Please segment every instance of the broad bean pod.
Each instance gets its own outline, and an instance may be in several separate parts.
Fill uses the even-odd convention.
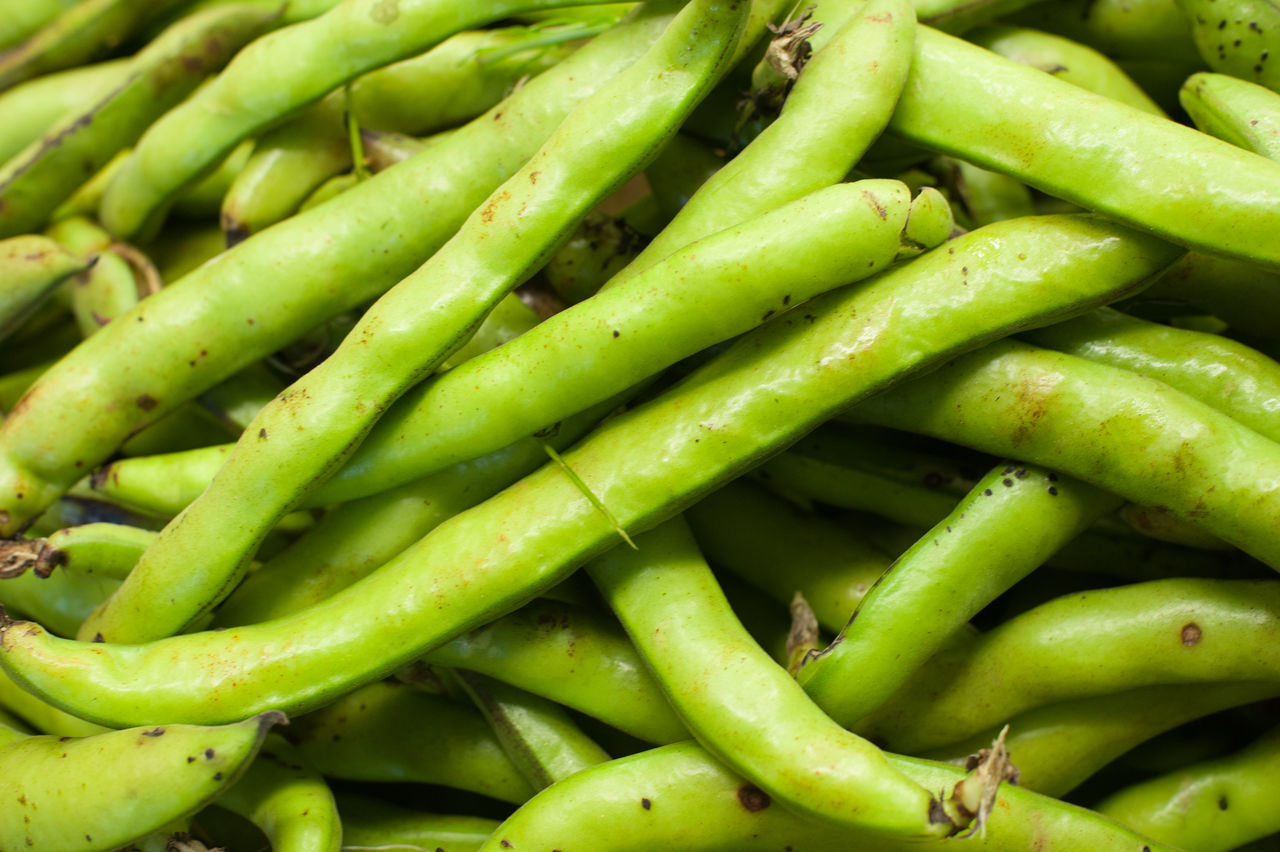
[[[0,167],[0,237],[30,232],[44,225],[59,204],[121,151],[134,142],[153,121],[188,95],[206,76],[223,65],[234,52],[265,29],[275,17],[252,8],[231,5],[186,18],[162,34],[130,61],[125,81],[85,109],[71,110],[41,137]]]
[[[0,747],[0,844],[7,849],[29,849],[35,852],[106,852],[201,808],[234,784],[253,759],[271,726],[285,721],[282,714],[268,712],[236,724],[216,727],[173,725],[108,732],[79,739],[50,736],[27,736],[0,730],[5,742]],[[96,783],[109,773],[109,783]]]
[[[1011,22],[1056,33],[1115,57],[1167,60],[1172,57],[1198,59],[1189,24],[1177,0],[1062,0],[1058,2],[1035,3],[1023,10],[1008,17]]]
[[[46,538],[30,541],[34,552],[30,567],[34,573],[46,575],[57,569],[121,580],[127,575],[141,554],[156,536],[155,532],[121,524],[101,522],[59,529]]]
[[[968,820],[895,769],[877,747],[845,730],[822,712],[783,668],[770,659],[738,622],[682,520],[673,519],[638,538],[636,551],[620,548],[588,565],[588,571],[697,741],[766,793],[796,812],[849,829],[897,837],[938,837],[950,834]]]
[[[1082,482],[1034,467],[1011,464],[997,467],[980,480],[952,512],[895,561],[853,611],[846,626],[828,647],[806,661],[796,677],[814,701],[843,726],[849,727],[889,699],[932,656],[947,645],[970,618],[1104,514],[1116,509],[1120,500]]]
[[[1280,304],[1272,297],[1280,283],[1280,275],[1251,264],[1190,252],[1141,295],[1141,299],[1172,299],[1185,302],[1222,320],[1235,332],[1246,337],[1273,357],[1278,353],[1273,341],[1276,328],[1280,328]]]
[[[806,818],[774,804],[765,792],[731,771],[695,743],[681,743],[633,755],[579,773],[544,790],[502,823],[482,848],[483,852],[548,852],[567,848],[580,852],[625,852],[658,849],[715,852],[728,848],[750,852],[772,852],[790,847],[795,852],[847,852],[950,849],[958,845],[955,839],[893,841]],[[1173,852],[1172,848],[1147,839],[1110,818],[1005,783],[999,789],[995,817],[988,823],[986,837],[967,841],[986,852],[1094,852],[1105,849]],[[928,789],[940,789],[958,782],[965,774],[958,767],[890,754],[890,763]]]
[[[6,10],[7,14],[0,23],[0,49],[8,49],[19,43],[48,23],[64,10],[74,4],[75,0],[33,0]]]
[[[1010,720],[1006,743],[1011,755],[1016,755],[1020,787],[1058,798],[1064,797],[1093,774],[1143,742],[1196,719],[1234,707],[1280,695],[1280,684],[1246,683],[1146,686],[1110,695],[1057,703],[1023,713]],[[989,731],[925,753],[923,757],[956,763],[989,744],[998,731]],[[1119,820],[1153,837],[1160,836],[1145,826],[1123,819]],[[1178,838],[1166,837],[1169,842],[1178,842]]]
[[[1189,76],[1179,91],[1179,100],[1197,128],[1206,133],[1272,160],[1280,160],[1280,95],[1270,89],[1229,75],[1203,72]]]
[[[1174,843],[1190,852],[1224,852],[1280,830],[1275,809],[1271,807],[1273,781],[1280,769],[1280,735],[1273,729],[1244,750],[1223,758],[1202,763],[1133,785],[1109,796],[1095,807],[1098,811],[1164,842]]]
[[[606,423],[563,459],[625,529],[638,532],[655,525],[782,448],[842,409],[911,374],[992,339],[1087,309],[1134,289],[1177,256],[1168,244],[1089,217],[1050,217],[1001,223],[970,233],[870,282],[823,296],[749,334],[671,391]],[[0,664],[40,696],[93,719],[245,717],[257,706],[308,710],[392,670],[448,639],[513,609],[616,543],[616,528],[560,469],[549,464],[487,501],[454,517],[371,576],[302,612],[261,625],[171,638],[134,646],[58,641],[33,624],[15,622],[0,628]],[[997,245],[999,262],[977,263]]]
[[[848,412],[852,419],[928,434],[1003,456],[1024,459],[1074,476],[1142,505],[1162,508],[1236,546],[1275,568],[1280,568],[1280,549],[1273,533],[1280,510],[1280,446],[1212,408],[1160,382],[1124,370],[1012,341],[1000,341],[983,351],[964,356],[916,382],[891,391]]]
[[[537,153],[470,216],[455,236],[421,267],[373,304],[335,352],[258,413],[207,489],[164,530],[121,587],[81,626],[85,635],[120,642],[143,641],[180,632],[233,590],[267,531],[309,491],[335,471],[352,453],[389,405],[458,349],[502,297],[525,280],[586,212],[642,167],[655,145],[670,135],[719,75],[742,33],[750,6],[746,0],[696,0],[680,12],[647,53],[572,111]],[[182,574],[181,593],[172,581],[176,573]],[[191,570],[191,558],[199,553],[199,569]]]
[[[443,244],[472,210],[538,148],[571,108],[636,59],[671,20],[666,10],[652,7],[635,20],[604,34],[549,72],[531,81],[499,106],[400,169],[395,176],[375,176],[329,204],[261,233],[147,300],[121,322],[109,326],[54,369],[29,394],[21,416],[11,413],[0,429],[0,512],[0,534],[11,536],[139,428],[338,313],[379,295]],[[272,275],[273,287],[260,286],[264,273]],[[415,215],[426,205],[434,215]]]
[[[1196,131],[1092,93],[923,26],[918,31],[910,75],[888,130],[907,140],[1014,177],[1042,191],[1185,246],[1256,263],[1272,269],[1280,268],[1280,250],[1272,237],[1280,225],[1280,166]]]
[[[0,340],[10,335],[34,313],[59,284],[92,265],[93,258],[86,260],[67,250],[50,238],[36,235],[25,235],[0,241]]]
[[[983,169],[961,160],[950,160],[955,169],[955,189],[959,202],[968,214],[975,228],[1001,220],[1036,214],[1030,189],[1019,181],[1002,174]]]
[[[0,673],[0,705],[24,721],[35,731],[56,736],[83,737],[106,732],[113,729],[84,720],[62,711],[45,702],[23,689],[6,675]]]
[[[1273,51],[1280,52],[1280,44],[1275,33],[1280,27],[1280,11],[1268,3],[1251,0],[1226,0],[1221,5],[1209,0],[1177,0],[1190,24],[1191,32],[1200,56],[1210,69],[1261,84],[1272,90],[1280,89],[1280,74],[1269,60]]]
[[[7,118],[0,130],[0,162],[7,161],[43,135],[45,131],[67,113],[117,86],[128,73],[129,59],[123,58],[47,75],[27,82],[0,94],[0,110]]]
[[[87,219],[76,216],[55,223],[46,233],[69,250],[87,260],[96,257],[92,266],[74,277],[62,291],[70,290],[70,306],[81,334],[87,338],[108,322],[137,304],[140,299],[159,288],[158,274],[144,256],[134,248],[116,242],[102,229]]]
[[[522,10],[575,5],[583,0],[495,0],[489,3],[460,5],[440,0],[404,0],[391,7],[378,0],[345,0],[318,18],[288,26],[251,44],[205,89],[152,125],[105,193],[100,212],[104,226],[124,239],[137,232],[183,187],[197,178],[242,140],[256,134],[278,120],[369,71],[415,55],[464,30],[475,28]],[[274,81],[270,88],[261,86],[263,78]]]
[[[509,759],[487,724],[474,707],[388,681],[369,684],[314,712],[293,720],[288,737],[308,763],[327,777],[353,780],[400,781],[441,784],[519,804],[535,792]]]
[[[993,727],[1022,712],[1055,702],[1106,694],[1145,685],[1239,681],[1276,681],[1280,660],[1275,651],[1280,625],[1280,582],[1272,580],[1213,580],[1179,578],[1080,593],[1043,604],[980,636],[953,643],[916,672],[898,693],[856,725],[855,729],[898,750],[915,751],[939,746]]]
[[[379,800],[347,793],[338,793],[337,798],[343,830],[344,849],[355,850],[404,847],[410,850],[444,850],[448,852],[476,852],[499,824],[495,820],[472,816],[458,816],[431,814],[392,805]]]

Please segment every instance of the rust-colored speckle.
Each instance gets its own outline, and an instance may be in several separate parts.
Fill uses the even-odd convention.
[[[1181,643],[1185,646],[1190,647],[1198,644],[1202,637],[1202,630],[1198,625],[1193,622],[1183,626],[1180,632],[1180,637]]]
[[[159,404],[157,399],[148,394],[143,393],[136,398],[136,403],[139,408],[145,411],[151,411]]]
[[[540,175],[540,171],[535,170],[530,173],[529,178],[531,184],[536,185],[538,178]]]

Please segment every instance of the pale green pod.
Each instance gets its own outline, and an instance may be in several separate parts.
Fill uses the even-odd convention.
[[[52,125],[70,111],[82,106],[118,84],[128,73],[129,59],[117,59],[43,76],[14,87],[0,95],[0,114],[5,115],[5,123],[0,129],[0,162],[7,161],[43,135]],[[18,4],[19,9],[29,4]]]
[[[29,235],[0,240],[0,339],[12,334],[25,320],[29,319],[60,283],[92,265],[92,259],[87,261],[69,251],[53,240],[44,236]]]
[[[259,827],[270,841],[272,852],[338,852],[343,846],[343,831],[334,797],[323,777],[303,759],[302,755],[279,734],[269,734],[254,760],[237,783],[217,799],[217,804],[243,816]]]
[[[1264,0],[1177,0],[1190,23],[1192,33],[1199,55],[1212,70],[1260,84],[1275,91],[1280,87],[1280,73],[1277,69],[1280,51],[1280,9]]]
[[[471,816],[441,815],[412,810],[350,793],[339,793],[337,798],[343,829],[343,852],[372,852],[376,850],[394,850],[436,852],[476,852],[499,824],[494,820]]]
[[[1199,130],[1272,160],[1280,160],[1280,95],[1268,88],[1230,75],[1201,72],[1188,77],[1179,92],[1179,101]]]

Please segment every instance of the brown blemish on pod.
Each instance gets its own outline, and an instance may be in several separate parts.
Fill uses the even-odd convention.
[[[761,811],[769,807],[771,803],[771,798],[766,792],[753,785],[747,784],[737,789],[737,798],[744,809],[753,813]]]
[[[1196,623],[1192,622],[1182,626],[1180,633],[1180,640],[1183,645],[1189,647],[1196,645],[1200,642],[1203,634],[1202,630]]]

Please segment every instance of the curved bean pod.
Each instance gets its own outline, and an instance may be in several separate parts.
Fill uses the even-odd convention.
[[[98,852],[116,848],[181,817],[193,813],[231,787],[253,759],[270,727],[284,721],[283,715],[272,711],[236,724],[213,728],[179,725],[108,732],[78,739],[51,736],[11,737],[0,748],[0,847],[51,852]],[[103,772],[110,771],[110,783],[101,783]]]
[[[0,50],[9,48],[22,41],[55,18],[64,10],[74,4],[75,0],[33,0],[6,10],[7,14],[0,23]]]
[[[1143,298],[1168,298],[1187,302],[1193,307],[1211,314],[1226,322],[1230,327],[1249,336],[1259,345],[1274,338],[1276,329],[1280,327],[1280,303],[1272,297],[1280,285],[1280,275],[1247,263],[1191,252],[1142,294]],[[1277,349],[1273,345],[1265,350],[1274,357]]]
[[[1183,245],[1280,269],[1280,246],[1272,237],[1280,225],[1280,166],[1186,127],[1086,91],[942,33],[921,26],[908,80],[888,129],[907,140],[1014,177],[1045,192]]]
[[[1280,27],[1280,11],[1268,3],[1255,0],[1230,0],[1219,5],[1212,0],[1177,0],[1190,23],[1192,35],[1201,58],[1213,70],[1258,83],[1275,91],[1280,85],[1280,75],[1274,69],[1275,63],[1269,61],[1272,51],[1280,53],[1280,42],[1275,34]]]
[[[32,542],[38,550],[30,566],[36,574],[47,575],[57,568],[119,580],[128,574],[141,554],[156,536],[155,532],[121,524],[98,522],[60,529],[43,540],[37,539]]]
[[[773,852],[790,847],[795,852],[863,852],[868,849],[889,852],[956,848],[957,840],[887,839],[801,817],[771,801],[766,793],[733,773],[695,743],[681,743],[633,755],[582,772],[549,787],[501,824],[482,848],[483,852],[549,852],[559,848],[579,852],[625,852],[657,849],[715,852],[730,848],[747,852]],[[1006,784],[1000,786],[995,816],[988,824],[985,839],[970,841],[987,852],[1080,852],[1105,849],[1173,852],[1172,848],[1147,840],[1118,822],[1071,805]],[[891,755],[890,763],[930,790],[952,785],[965,774],[958,767]]]
[[[0,340],[12,333],[33,314],[60,283],[92,265],[92,258],[86,261],[48,237],[27,235],[0,240]]]
[[[587,211],[640,168],[657,142],[671,135],[719,74],[741,34],[750,6],[745,0],[693,0],[645,55],[569,114],[544,146],[476,211],[441,250],[372,306],[335,352],[258,413],[207,489],[162,532],[122,586],[81,626],[86,636],[133,643],[178,633],[231,592],[267,531],[313,487],[343,464],[389,405],[461,346],[498,301],[527,278]],[[499,443],[493,450],[540,427],[535,426]],[[177,571],[183,575],[181,595],[172,581]],[[199,551],[199,568],[193,572],[190,558]]]
[[[935,747],[994,727],[1024,711],[1055,702],[1105,694],[1144,685],[1255,680],[1274,682],[1280,669],[1277,639],[1280,634],[1280,581],[1212,580],[1181,578],[1080,593],[1042,605],[981,636],[951,645],[923,666],[891,700],[863,719],[854,729],[900,750],[914,751]]]
[[[446,785],[519,804],[535,792],[506,755],[481,715],[468,705],[388,681],[369,684],[317,711],[294,719],[288,736],[299,752],[314,768],[328,777],[372,781],[411,781]]]
[[[0,162],[8,161],[41,136],[56,122],[70,111],[92,101],[119,84],[127,74],[130,60],[126,58],[81,67],[48,75],[29,81],[0,94],[0,112],[7,117],[0,131]]]
[[[1012,464],[999,466],[985,476],[948,516],[894,562],[857,606],[843,630],[827,648],[805,661],[796,678],[813,700],[838,722],[847,728],[886,701],[975,614],[1104,514],[1116,509],[1120,500],[1078,481],[1033,467]]]
[[[403,848],[408,852],[437,852],[476,852],[497,826],[497,821],[480,817],[439,815],[413,811],[373,799],[341,792],[337,797],[343,832],[343,849],[355,852]]]
[[[113,730],[70,715],[50,705],[23,689],[5,674],[0,673],[0,705],[15,714],[37,731],[56,736],[84,737]]]
[[[471,211],[537,149],[572,107],[636,59],[671,20],[659,7],[604,34],[551,71],[533,80],[500,105],[390,176],[374,176],[336,201],[258,235],[147,300],[122,323],[110,325],[47,375],[29,397],[23,416],[9,416],[0,429],[0,511],[0,535],[12,535],[141,427],[242,368],[265,357],[332,316],[379,295],[444,243]],[[260,286],[268,270],[274,286]],[[429,205],[433,216],[415,215]]]
[[[608,422],[563,458],[627,530],[642,532],[789,444],[846,406],[966,348],[1115,299],[1170,262],[1175,253],[1167,244],[1085,216],[1006,221],[966,235],[866,284],[830,294],[751,333],[667,394]],[[556,466],[545,466],[504,492],[455,517],[361,582],[296,615],[234,630],[182,636],[131,646],[61,641],[28,622],[0,627],[0,664],[44,698],[96,719],[245,717],[255,706],[311,708],[408,662],[431,648],[520,605],[617,541],[616,529]],[[997,244],[1001,262],[976,265]]]
[[[965,356],[914,383],[893,390],[849,412],[851,419],[929,434],[996,454],[1025,459],[1077,477],[1142,505],[1162,507],[1280,570],[1280,545],[1273,533],[1280,510],[1280,446],[1212,408],[1160,382],[1124,370],[1011,341],[1001,341],[982,351]]]
[[[254,760],[237,783],[217,799],[218,805],[241,815],[259,827],[269,840],[272,852],[339,852],[343,847],[343,831],[334,797],[325,781],[282,736],[271,734],[266,739]]]
[[[924,789],[900,774],[874,745],[850,733],[827,717],[780,665],[768,657],[736,619],[682,520],[672,520],[638,538],[637,551],[619,548],[588,565],[588,571],[686,724],[702,745],[771,796],[802,814],[850,829],[901,837],[941,837],[954,832],[956,816]]]
[[[1143,742],[1193,720],[1234,707],[1280,695],[1280,684],[1227,683],[1144,687],[1111,695],[1058,703],[1023,713],[1010,720],[1006,744],[1018,769],[1020,787],[1060,799],[1100,769]],[[999,731],[986,732],[945,747],[927,752],[923,757],[955,763],[987,746]],[[1107,813],[1149,836],[1160,838],[1150,827]],[[1185,847],[1179,838],[1165,836],[1164,840]]]
[[[1188,77],[1179,92],[1179,101],[1201,131],[1272,160],[1280,160],[1280,95],[1270,89],[1229,75],[1201,72]]]
[[[121,581],[110,577],[55,570],[46,577],[30,571],[0,581],[0,604],[39,622],[61,636],[74,636],[87,617],[113,592],[118,589]]]
[[[1198,58],[1189,23],[1177,0],[1063,0],[1052,3],[1036,3],[1009,17],[1010,22],[1050,31],[1095,48],[1111,56],[1167,60],[1171,57]]]
[[[1110,796],[1095,807],[1098,811],[1155,838],[1194,852],[1224,852],[1280,830],[1280,822],[1272,806],[1271,783],[1280,771],[1280,736],[1274,729],[1243,750],[1224,758],[1203,763],[1134,785]]]
[[[131,60],[125,81],[85,110],[74,110],[54,125],[45,135],[0,167],[0,237],[26,233],[41,227],[59,204],[117,154],[138,139],[146,127],[189,94],[209,74],[222,66],[239,47],[253,39],[268,26],[275,16],[248,7],[232,6],[214,9],[183,20],[166,31]]]

